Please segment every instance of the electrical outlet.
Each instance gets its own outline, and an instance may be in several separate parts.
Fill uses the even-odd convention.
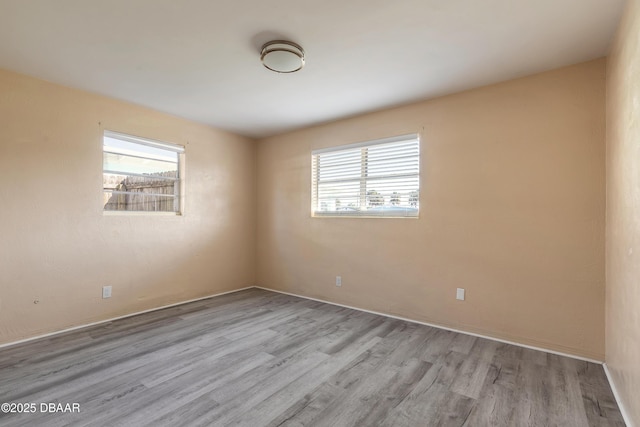
[[[102,291],[102,297],[103,299],[110,298],[112,295],[112,286],[103,286]]]
[[[465,300],[465,289],[461,288],[457,288],[456,299],[459,300]]]
[[[336,285],[337,287],[341,287],[342,285],[342,281],[341,276],[336,276]]]

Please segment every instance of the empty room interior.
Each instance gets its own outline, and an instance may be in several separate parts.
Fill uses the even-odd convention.
[[[490,0],[308,1],[0,0],[0,203],[0,426],[640,426],[640,0]]]

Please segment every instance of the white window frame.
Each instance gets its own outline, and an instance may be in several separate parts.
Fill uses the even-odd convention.
[[[420,135],[416,133],[320,149],[312,150],[312,178],[311,217],[356,217],[379,218],[419,218],[420,171],[421,167]],[[361,149],[359,156],[361,164],[358,177],[353,176],[353,165],[351,171],[352,176],[344,179],[323,179],[321,175],[322,161],[323,154],[337,154],[350,151],[353,157],[353,149]],[[399,170],[391,170],[387,175],[378,173],[374,176],[369,177],[368,171],[376,162],[384,162],[377,153],[377,160],[369,160],[369,148],[385,145],[392,149],[408,144],[413,153],[407,156],[407,164],[414,166],[407,168],[412,172],[404,173],[405,164],[398,165]],[[349,197],[359,199],[356,207],[351,209],[345,208],[340,209],[336,206],[333,210],[322,210],[321,205],[320,187],[324,184],[328,185],[332,182],[343,181],[355,186],[359,179],[359,186],[356,197],[355,192]],[[391,195],[378,193],[382,198],[383,205],[371,207],[367,190],[374,187],[377,181],[379,186],[381,181],[394,179],[407,181],[397,185],[401,186],[409,184],[415,186],[415,190],[410,190],[411,195],[407,194],[402,195],[406,201],[394,203],[389,202],[390,206],[385,204]],[[403,202],[404,206],[395,206]],[[417,160],[417,170],[414,168]],[[393,191],[392,195],[399,194]],[[350,159],[352,166],[354,161]]]
[[[102,140],[103,164],[103,174],[116,174],[128,176],[145,176],[145,174],[139,174],[131,172],[112,170],[106,170],[104,166],[104,157],[105,153],[116,154],[122,154],[134,157],[140,157],[154,160],[153,155],[145,156],[137,156],[125,153],[119,149],[105,146],[104,138],[107,137],[131,143],[160,149],[177,153],[177,177],[158,177],[154,175],[151,176],[175,182],[175,193],[171,196],[166,196],[161,194],[155,196],[168,197],[172,197],[174,202],[174,209],[170,211],[166,210],[107,210],[103,204],[102,212],[107,215],[114,214],[147,215],[182,215],[184,208],[183,198],[184,190],[184,156],[185,150],[184,146],[126,134],[108,130],[104,130]],[[103,184],[103,196],[105,192],[114,192],[114,190],[106,189]]]

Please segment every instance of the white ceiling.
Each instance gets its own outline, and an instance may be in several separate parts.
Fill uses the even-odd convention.
[[[262,137],[305,126],[527,75],[604,56],[614,34],[625,0],[174,0],[0,0],[0,67],[62,84],[122,99],[252,137]],[[295,74],[278,74],[268,71],[259,61],[260,45],[275,38],[285,38],[302,45],[306,52],[306,68]]]

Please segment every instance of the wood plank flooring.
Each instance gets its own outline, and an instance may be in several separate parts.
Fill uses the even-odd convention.
[[[37,403],[37,413],[0,413],[0,426],[15,426],[373,426],[624,426],[621,416],[601,366],[585,362],[304,299],[256,289],[252,289],[124,319],[0,350],[0,402]],[[41,413],[40,403],[79,403],[80,413]]]

